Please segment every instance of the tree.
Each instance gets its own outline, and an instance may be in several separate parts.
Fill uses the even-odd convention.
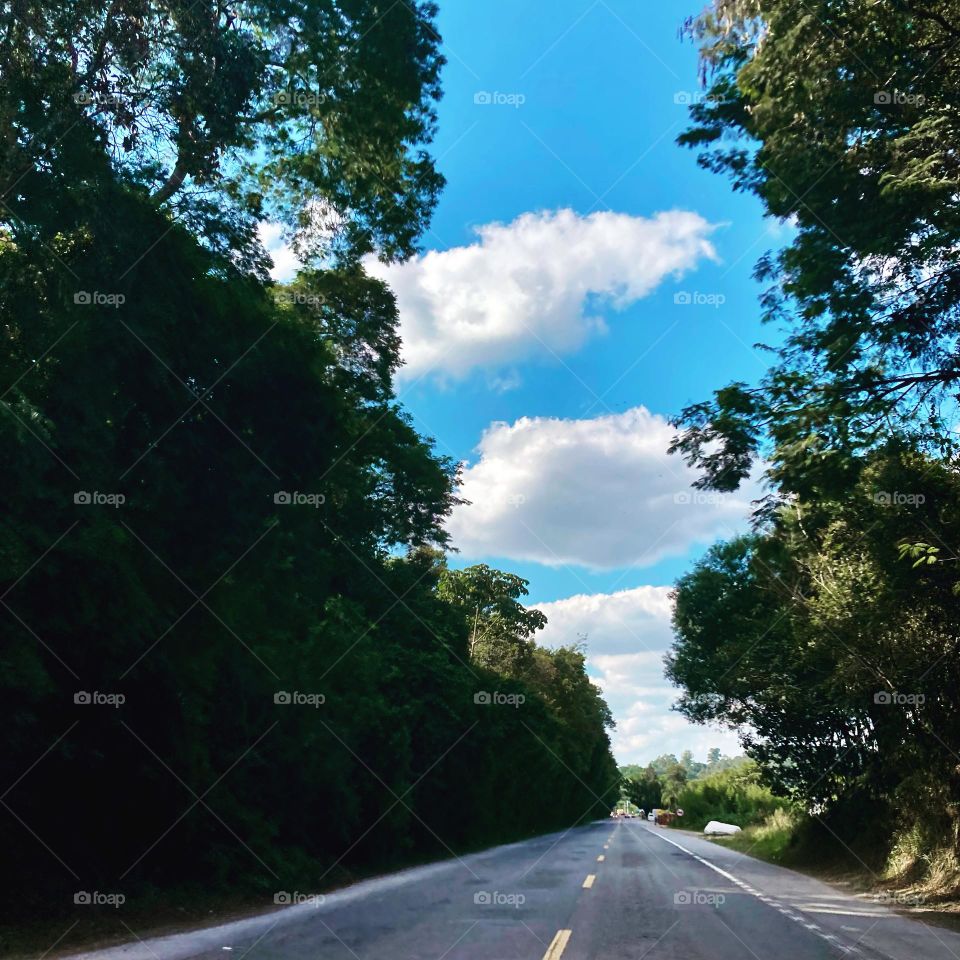
[[[606,813],[619,785],[607,731],[613,720],[577,648],[537,651],[531,639],[545,617],[522,606],[525,580],[479,567],[461,577],[446,569],[444,521],[456,502],[457,466],[417,432],[393,392],[400,355],[396,301],[387,287],[363,272],[363,256],[408,257],[427,224],[441,181],[428,154],[441,62],[433,3],[308,0],[298,5],[81,2],[58,7],[28,0],[7,11],[0,43],[0,307],[3,317],[0,490],[7,506],[0,530],[0,718],[7,736],[0,767],[10,816],[0,819],[0,915],[50,920],[70,932],[71,890],[100,887],[177,902],[200,888],[251,895],[343,881],[353,873],[568,826]],[[283,287],[269,282],[257,227],[266,218],[291,228],[308,268]],[[511,692],[515,706],[494,708],[475,699],[484,688]]]
[[[444,682],[434,638],[410,615],[394,625],[391,641],[376,647],[388,552],[402,545],[443,541],[441,521],[452,501],[452,473],[396,406],[389,381],[397,346],[364,332],[372,368],[340,361],[360,348],[347,337],[317,336],[318,319],[309,309],[278,306],[268,288],[227,275],[189,233],[167,223],[165,241],[125,289],[128,306],[76,302],[57,256],[23,232],[0,249],[0,289],[8,348],[0,361],[9,384],[0,430],[7,465],[0,483],[12,509],[0,534],[0,578],[9,594],[0,639],[5,685],[4,721],[13,732],[1,766],[10,784],[52,743],[41,774],[20,783],[7,800],[68,863],[88,864],[85,880],[118,876],[184,813],[182,786],[161,776],[164,763],[199,794],[247,750],[246,759],[210,801],[212,808],[277,875],[314,856],[332,862],[362,831],[366,811],[383,809],[373,790],[346,786],[362,770],[346,742],[399,793],[430,765],[403,747],[408,734],[402,698],[388,695],[403,638],[421,675]],[[255,885],[262,867],[210,814],[186,817],[128,876],[130,892],[192,881],[216,885],[241,863]],[[165,225],[163,216],[137,194],[118,188],[109,209],[96,209],[88,241],[74,243],[68,256],[83,290],[103,289],[99,278],[128,270],[130,249]],[[12,816],[0,829],[11,864],[33,863],[28,872],[39,910],[75,878],[35,856],[36,840]],[[392,299],[379,285],[343,283],[338,289],[337,316],[343,327],[390,331],[397,320]],[[325,695],[324,719],[276,706],[274,696],[285,689]],[[328,812],[330,820],[308,831],[284,780]],[[105,711],[74,702],[83,690],[123,694],[124,709]],[[2,909],[17,909],[13,890],[24,880],[9,870],[2,875]],[[74,831],[62,808],[67,796],[91,829]],[[114,508],[81,498],[86,490],[124,499]],[[279,492],[299,491],[313,502],[298,506]],[[274,727],[277,741],[257,741]]]
[[[679,764],[677,757],[673,754],[663,754],[651,761],[650,765],[658,775],[665,775],[670,769]]]
[[[54,10],[38,0],[26,0],[0,42],[0,69],[5,79],[0,99],[0,123],[7,131],[0,156],[0,191],[9,205],[4,222],[42,222],[66,211],[56,205],[50,173],[66,184],[71,206],[84,204],[84,192],[109,176],[146,196],[238,265],[263,268],[256,223],[265,216],[299,229],[301,250],[355,257],[374,250],[389,258],[409,255],[427,222],[443,181],[423,148],[433,135],[441,65],[434,3],[413,0],[387,8],[370,1],[306,0],[293,6],[206,3],[186,7],[166,0],[146,5],[127,0],[104,5],[87,1]]]
[[[611,716],[576,649],[536,652],[531,638],[545,618],[521,605],[525,581],[492,570],[459,577],[446,570],[444,521],[455,503],[456,466],[416,431],[393,393],[400,348],[395,297],[357,262],[364,255],[406,256],[424,227],[440,180],[422,149],[431,134],[439,57],[431,4],[316,1],[299,6],[75,4],[59,9],[27,0],[6,21],[0,43],[0,191],[0,309],[3,315],[0,490],[8,507],[0,531],[0,708],[7,737],[0,765],[10,816],[0,820],[0,914],[54,920],[63,930],[76,888],[123,889],[131,905],[140,897],[189,898],[197,888],[247,894],[342,881],[353,873],[568,826],[607,812],[619,783],[607,733]],[[268,282],[255,227],[264,216],[332,228],[315,264],[284,288]],[[474,699],[483,688],[513,692],[516,706],[493,708]]]
[[[531,637],[546,625],[546,618],[540,611],[526,608],[519,599],[527,594],[527,581],[518,576],[493,569],[483,563],[460,570],[446,570],[439,584],[440,596],[460,610],[466,619],[469,631],[469,655],[473,661],[509,676],[520,677],[530,665],[532,653]]]
[[[694,779],[704,770],[706,765],[693,759],[692,751],[686,750],[682,752],[679,763],[686,773],[688,779]]]
[[[0,532],[0,585],[8,593],[0,637],[4,723],[9,734],[0,772],[12,789],[6,801],[66,863],[84,865],[83,882],[120,876],[131,903],[150,889],[174,897],[191,885],[259,891],[304,883],[329,869],[356,871],[560,828],[606,813],[619,783],[607,733],[610,715],[577,650],[535,651],[531,636],[545,618],[519,604],[523,581],[493,572],[479,579],[502,590],[483,604],[480,621],[529,667],[511,679],[467,659],[472,625],[442,560],[443,520],[453,503],[455,467],[419,436],[393,398],[396,306],[383,286],[350,269],[301,276],[294,300],[277,298],[272,288],[218,269],[219,258],[177,226],[127,291],[136,309],[74,303],[53,253],[23,240],[0,247],[0,287],[9,347],[1,362],[10,383],[29,369],[6,398],[0,433],[6,456],[0,487],[11,509]],[[37,857],[35,836],[11,816],[0,822],[6,869],[0,871],[0,913],[16,914],[26,907],[38,917],[56,913],[78,881],[54,861]],[[120,188],[110,210],[98,211],[97,242],[74,249],[72,264],[89,289],[125,259],[125,249],[157,227],[163,216],[141,197]],[[122,710],[75,704],[77,689],[123,693]],[[474,695],[484,689],[516,693],[523,709],[477,705]],[[82,490],[125,495],[117,508],[76,500]],[[227,770],[214,795],[184,814],[186,788],[201,796]],[[275,698],[293,691],[325,701],[305,708]],[[32,365],[59,336],[63,347]],[[65,804],[90,827],[78,832]],[[20,776],[42,754],[45,761],[26,778]],[[316,309],[308,294],[319,289],[325,298]]]
[[[681,764],[675,763],[668,769],[662,779],[662,792],[663,802],[670,807],[677,807],[678,798],[688,778],[687,772]]]
[[[828,805],[855,795],[890,804],[911,792],[924,797],[928,818],[942,823],[960,789],[954,764],[942,746],[957,738],[955,692],[960,686],[955,667],[960,641],[953,615],[957,560],[945,550],[956,522],[958,473],[947,464],[894,450],[868,458],[856,487],[840,500],[797,503],[777,514],[775,523],[764,533],[715,546],[677,586],[674,626],[677,638],[666,663],[669,676],[684,687],[679,709],[696,721],[718,721],[740,729],[750,755],[762,763],[765,775],[776,788],[810,805]],[[920,530],[936,535],[938,545],[925,544],[915,560]]]
[[[700,150],[701,165],[730,175],[736,188],[757,194],[769,215],[795,223],[795,237],[779,255],[761,260],[757,275],[770,284],[763,301],[765,319],[790,328],[770,371],[757,387],[735,382],[682,412],[676,423],[682,429],[673,448],[703,470],[701,484],[723,490],[734,489],[762,455],[771,465],[769,474],[780,494],[809,500],[855,482],[856,459],[838,454],[874,450],[887,439],[890,419],[932,455],[954,452],[950,407],[957,395],[960,270],[954,256],[960,229],[957,161],[950,148],[959,123],[952,105],[960,80],[956,10],[947,2],[862,5],[792,0],[716,0],[687,30],[700,45],[707,96],[692,108],[693,125],[679,141]]]
[[[620,768],[623,775],[623,786],[627,799],[638,807],[648,812],[661,806],[662,800],[661,784],[652,766],[645,768]]]
[[[960,235],[955,99],[960,80],[956,6],[942,1],[868,5],[788,0],[715,0],[686,30],[700,46],[703,79],[708,88],[680,142],[697,149],[702,166],[731,176],[734,188],[756,194],[768,214],[792,226],[786,247],[761,259],[755,275],[767,285],[761,303],[764,319],[784,330],[765,376],[755,385],[735,381],[680,412],[673,449],[699,469],[699,486],[731,491],[762,464],[771,491],[755,511],[753,535],[715,546],[676,587],[675,642],[667,661],[668,674],[683,687],[679,708],[693,720],[723,722],[736,729],[774,790],[835,821],[829,832],[849,845],[867,822],[878,826],[864,847],[882,854],[897,825],[912,824],[932,863],[934,845],[955,849],[960,785],[952,745],[955,741],[957,551],[953,549],[958,452],[954,424],[960,374],[960,270],[955,253]]]

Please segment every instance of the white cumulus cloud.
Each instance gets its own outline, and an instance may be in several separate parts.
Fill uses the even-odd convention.
[[[429,371],[446,377],[461,378],[474,368],[494,368],[531,358],[567,354],[579,348],[592,333],[606,329],[600,308],[622,309],[650,294],[666,276],[680,276],[705,258],[717,259],[708,237],[714,227],[696,213],[676,210],[658,213],[649,218],[601,211],[583,217],[569,209],[524,214],[509,223],[491,223],[477,228],[478,242],[442,251],[431,251],[400,264],[385,264],[368,257],[366,270],[388,282],[398,298],[406,376],[419,376]]]
[[[612,593],[582,594],[536,606],[548,615],[548,625],[537,636],[538,641],[548,646],[558,646],[575,642],[578,636],[588,636],[590,655],[613,655],[626,653],[659,657],[671,642],[670,619],[671,615],[670,588],[659,586],[641,586]]]
[[[612,593],[586,594],[551,602],[533,604],[549,618],[546,628],[537,637],[538,642],[550,648],[586,640],[588,671],[602,691],[618,725],[612,736],[614,753],[620,763],[645,763],[664,753],[679,754],[689,748],[701,762],[710,748],[719,747],[725,754],[734,755],[740,752],[737,736],[731,731],[695,725],[670,708],[680,693],[664,676],[663,657],[671,643],[670,615],[672,610],[668,586],[642,586]]]
[[[675,431],[663,418],[640,406],[621,413],[580,420],[525,416],[512,424],[492,423],[478,445],[479,459],[464,469],[461,494],[470,504],[455,508],[447,526],[455,544],[467,558],[502,557],[554,566],[572,564],[597,569],[651,565],[668,556],[684,554],[693,544],[706,543],[742,530],[758,491],[751,485],[732,495],[692,490],[695,473],[678,457],[666,453]]]

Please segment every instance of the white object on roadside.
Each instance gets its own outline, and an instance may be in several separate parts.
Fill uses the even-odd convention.
[[[710,821],[704,829],[704,835],[731,835],[740,832],[741,828],[738,826],[717,821]]]

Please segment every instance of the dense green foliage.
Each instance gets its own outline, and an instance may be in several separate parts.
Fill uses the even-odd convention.
[[[386,7],[366,0],[293,0],[283,3],[116,0],[108,5],[89,0],[63,5],[27,0],[4,6],[0,59],[4,81],[0,93],[0,189],[9,213],[31,223],[56,215],[65,193],[78,202],[105,165],[119,182],[159,203],[227,257],[248,266],[262,260],[254,227],[263,215],[300,228],[302,249],[356,255],[375,249],[389,256],[407,255],[426,224],[442,182],[423,146],[433,133],[441,60],[433,3],[410,1]]]
[[[691,750],[683,751],[679,759],[673,754],[664,754],[654,759],[645,767],[633,764],[621,766],[621,799],[647,812],[656,808],[683,809],[685,799],[701,791],[704,783],[737,785],[756,782],[757,766],[745,757],[725,757],[717,747],[708,751],[706,763],[694,760]],[[706,819],[720,819],[727,806],[722,805],[726,793],[709,794],[710,801],[717,800],[717,810]],[[707,809],[704,803],[695,808],[700,811]],[[678,826],[690,826],[685,818]]]
[[[670,825],[685,829],[702,830],[711,819],[746,827],[761,823],[776,810],[785,806],[785,802],[775,797],[767,786],[760,783],[760,772],[756,764],[749,760],[721,771],[703,776],[687,783],[677,791],[675,806],[683,810],[684,816],[673,821]]]
[[[761,199],[768,215],[789,220],[795,229],[786,248],[761,260],[757,275],[770,285],[762,301],[766,318],[782,326],[786,336],[760,385],[732,384],[681,413],[674,448],[701,469],[701,485],[729,491],[761,461],[772,488],[752,535],[716,546],[677,586],[674,647],[667,670],[684,691],[679,707],[691,718],[737,726],[768,782],[831,824],[830,836],[847,844],[870,823],[879,849],[891,846],[894,829],[919,831],[955,856],[960,849],[958,556],[959,484],[955,430],[960,364],[957,343],[960,326],[960,174],[956,153],[960,20],[949,2],[843,3],[790,0],[715,0],[687,31],[700,44],[707,91],[681,141],[700,150],[700,162]]]
[[[646,768],[630,765],[619,768],[623,779],[621,794],[623,799],[646,812],[661,806],[663,787],[657,773],[651,765]]]
[[[438,60],[431,5],[316,2],[295,6],[20,5],[1,38],[0,297],[5,348],[0,358],[3,524],[0,536],[0,676],[3,722],[0,906],[5,914],[57,915],[72,908],[74,891],[121,891],[126,897],[193,884],[206,890],[312,890],[357,871],[458,850],[606,815],[620,786],[606,729],[612,721],[574,646],[549,652],[532,644],[543,617],[518,605],[525,583],[485,567],[454,574],[444,565],[442,523],[455,500],[456,467],[436,454],[394,400],[392,377],[399,363],[396,305],[389,290],[359,269],[356,257],[374,248],[386,257],[410,252],[438,183],[423,149],[430,131]],[[299,217],[321,195],[337,216],[332,256],[284,288],[267,282],[253,224],[262,212],[255,184],[268,182]],[[318,115],[269,108],[280,70],[327,78]],[[134,92],[98,106],[121,74]]]
[[[952,145],[957,135],[956,95],[960,86],[960,22],[951,2],[843,3],[791,0],[717,0],[688,30],[700,42],[710,89],[693,111],[695,124],[680,141],[699,149],[702,165],[729,174],[736,188],[756,193],[771,216],[790,220],[796,229],[793,241],[778,255],[762,258],[757,275],[770,284],[762,305],[767,319],[787,328],[788,336],[773,367],[757,389],[736,382],[683,412],[678,448],[704,469],[703,482],[719,489],[733,489],[760,453],[767,455],[779,492],[807,497],[842,492],[848,482],[849,456],[882,444],[893,425],[916,439],[939,456],[953,451],[952,421],[960,367],[956,346],[960,320],[960,270],[955,253],[960,236],[960,171]]]
[[[470,659],[480,664],[497,667],[502,672],[521,676],[530,669],[532,654],[529,639],[547,623],[544,615],[535,609],[529,610],[522,605],[521,598],[526,595],[526,581],[515,575],[495,570],[481,564],[465,570],[447,570],[439,583],[439,596],[450,603],[466,617],[470,626],[469,647]]]
[[[717,546],[678,584],[675,621],[678,639],[668,662],[669,674],[685,688],[680,707],[692,718],[742,725],[751,754],[761,760],[775,785],[805,802],[824,805],[850,794],[936,809],[946,819],[960,794],[955,757],[949,745],[959,742],[958,713],[960,626],[957,621],[956,570],[952,555],[924,552],[919,565],[911,561],[911,543],[932,533],[950,543],[957,534],[960,479],[952,466],[909,453],[888,451],[871,457],[849,499],[796,504],[762,533]]]

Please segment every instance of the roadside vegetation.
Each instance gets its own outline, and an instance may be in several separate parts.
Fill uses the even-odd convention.
[[[747,825],[741,832],[734,835],[711,837],[714,842],[766,861],[783,865],[797,865],[802,858],[798,853],[796,842],[797,814],[781,806],[761,822]]]
[[[727,822],[744,827],[763,822],[772,812],[783,808],[786,802],[774,796],[769,789],[759,782],[759,771],[755,763],[746,759],[742,764],[713,774],[706,774],[687,784],[677,793],[675,807],[684,810],[684,816],[675,820],[671,825],[693,830],[702,830],[711,819]]]
[[[960,831],[960,560],[960,474],[957,463],[960,308],[960,172],[953,149],[960,121],[960,22],[952,3],[855,4],[785,0],[715,0],[687,29],[700,48],[706,91],[680,141],[698,151],[701,163],[755,196],[789,231],[785,248],[760,260],[756,275],[767,285],[760,308],[778,332],[767,375],[757,384],[732,383],[678,416],[675,450],[700,470],[701,486],[723,493],[761,471],[769,484],[751,534],[717,545],[676,586],[675,644],[667,662],[668,673],[682,689],[679,707],[692,720],[736,727],[769,788],[805,813],[796,829],[876,879],[914,884],[936,897],[957,896]],[[752,835],[776,848],[787,828],[781,815]]]
[[[645,767],[633,765],[621,766],[622,783],[621,797],[647,812],[656,808],[684,812],[669,824],[679,829],[702,830],[711,819],[729,822],[742,827],[763,823],[769,816],[788,807],[788,801],[777,797],[761,781],[761,772],[757,764],[747,757],[723,757],[718,750],[711,750],[707,763],[694,761],[689,750],[678,759],[673,755],[662,755]]]
[[[225,891],[272,908],[283,891],[315,892],[363,873],[559,828],[606,814],[619,788],[607,731],[613,723],[576,646],[546,651],[534,643],[545,618],[523,606],[525,581],[482,566],[457,571],[446,564],[443,521],[456,501],[457,470],[415,427],[395,398],[393,380],[400,362],[395,298],[363,269],[363,258],[403,259],[415,251],[442,184],[429,153],[441,59],[432,3],[380,4],[309,0],[295,14],[276,5],[50,4],[27,0],[7,22],[0,48],[0,303],[5,347],[0,358],[3,525],[0,534],[0,697],[4,734],[0,953],[8,953],[12,927],[29,917],[62,949],[90,932],[130,937],[117,902],[187,904]],[[264,220],[287,232],[305,259],[294,283],[274,284],[257,226]]]

